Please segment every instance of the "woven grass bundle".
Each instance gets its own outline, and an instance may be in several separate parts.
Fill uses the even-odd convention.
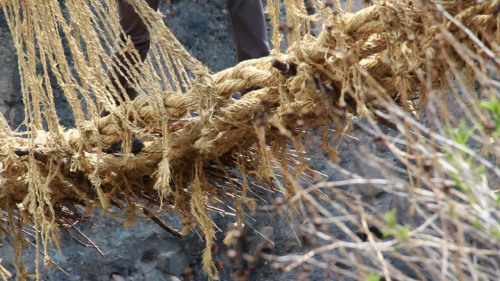
[[[265,187],[278,189],[287,200],[276,208],[294,208],[313,223],[306,236],[317,236],[321,231],[329,238],[296,259],[274,257],[279,270],[289,271],[306,263],[316,266],[343,265],[332,269],[337,274],[361,279],[376,276],[406,280],[420,279],[493,280],[499,277],[500,231],[499,193],[500,81],[500,23],[499,19],[500,1],[376,1],[357,13],[349,13],[352,0],[343,6],[337,1],[284,1],[268,0],[267,7],[273,34],[271,56],[242,62],[232,68],[214,74],[188,53],[163,23],[161,14],[150,9],[143,0],[129,1],[145,20],[154,41],[148,59],[142,64],[130,41],[121,42],[115,1],[0,0],[18,52],[27,128],[23,133],[12,131],[4,118],[0,115],[0,211],[5,215],[1,223],[16,243],[18,279],[29,278],[20,258],[23,242],[22,224],[32,225],[36,232],[36,246],[43,250],[46,264],[51,263],[47,248],[58,241],[58,230],[65,221],[74,219],[75,210],[109,209],[114,205],[127,210],[131,224],[137,211],[152,213],[173,210],[184,222],[183,234],[198,226],[205,233],[204,269],[211,278],[218,278],[211,252],[215,230],[210,213],[228,207],[234,211],[236,227],[242,226],[246,209],[255,207],[255,201],[249,194],[249,179]],[[313,129],[322,133],[322,150],[330,155],[332,162],[338,162],[338,152],[330,145],[354,125],[360,126],[367,135],[393,153],[405,168],[396,168],[371,154],[365,156],[387,178],[371,179],[349,174],[350,179],[342,182],[324,182],[308,167],[304,152],[304,135]],[[372,206],[358,195],[337,187],[345,185],[370,186],[406,200],[416,221],[400,223],[392,215],[371,213]],[[139,93],[138,99],[114,102],[122,97],[125,89],[113,89],[107,70],[116,67],[112,52],[129,53],[128,81]],[[71,107],[76,126],[69,130],[58,123],[50,75],[54,75]],[[102,149],[119,140],[123,141],[124,152],[118,155],[102,153]],[[146,140],[146,147],[135,155],[130,153],[132,135]],[[343,241],[327,235],[331,226],[342,228],[351,240]],[[280,14],[286,14],[285,34],[289,47],[285,54],[280,51],[284,33],[280,31]],[[325,210],[325,206],[335,207],[348,216],[349,226]],[[392,265],[395,258],[412,268],[413,276]],[[380,239],[369,233],[370,224],[384,230],[386,235]],[[311,183],[304,187],[298,179],[305,174],[312,177]],[[253,89],[238,99],[231,98],[235,92]],[[103,106],[111,113],[99,118],[98,110]],[[322,25],[321,33],[314,35],[311,25]],[[355,236],[356,230],[367,234],[366,242]],[[7,279],[9,272],[0,269],[0,277]],[[389,134],[381,126],[393,128]],[[336,129],[333,137],[327,129]]]

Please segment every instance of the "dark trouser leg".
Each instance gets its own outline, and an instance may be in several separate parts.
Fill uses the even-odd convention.
[[[150,34],[146,26],[138,14],[134,11],[133,7],[124,0],[118,0],[118,9],[120,20],[120,24],[124,32],[120,37],[124,42],[129,35],[131,40],[139,54],[140,60],[143,61],[146,59],[150,46]],[[114,65],[121,65],[111,69],[109,74],[111,78],[112,84],[115,89],[119,89],[118,85],[121,85],[126,91],[127,96],[132,100],[137,97],[137,92],[125,82],[131,79],[131,77],[126,77],[128,74],[127,67],[132,67],[133,61],[132,56],[126,53],[124,54],[114,53],[113,60],[117,63]],[[131,152],[135,154],[140,152],[144,148],[144,144],[142,140],[134,136],[132,139]],[[110,153],[120,152],[122,149],[122,141],[118,141],[105,150],[103,152]],[[146,0],[149,6],[157,11],[159,4],[159,0]],[[105,109],[101,109],[100,116],[105,116],[109,114]],[[113,73],[118,77],[117,82],[113,77]]]
[[[118,9],[120,20],[120,24],[124,32],[120,37],[124,42],[129,35],[131,40],[139,54],[141,61],[146,59],[150,46],[150,34],[147,27],[141,19],[139,15],[135,12],[133,7],[124,0],[118,0]],[[132,100],[137,97],[137,92],[132,87],[128,85],[126,81],[132,78],[127,76],[128,71],[125,67],[132,64],[134,60],[131,55],[126,53],[121,55],[116,52],[113,56],[113,60],[117,61],[115,65],[123,65],[110,70],[113,74],[113,71],[118,78],[117,82],[111,73],[109,74],[111,78],[113,86],[118,90],[120,85],[125,89],[128,96]],[[159,0],[146,0],[150,7],[157,10],[159,5]],[[101,116],[105,116],[109,113],[104,110],[101,111]]]
[[[236,46],[238,61],[241,61],[249,59],[258,58],[269,55],[269,47],[265,19],[261,0],[228,0],[228,9],[230,14],[234,41]]]

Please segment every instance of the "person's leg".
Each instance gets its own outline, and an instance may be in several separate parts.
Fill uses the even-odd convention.
[[[237,52],[238,61],[241,61],[249,59],[258,58],[269,55],[269,46],[266,26],[263,8],[261,0],[228,0],[228,8],[230,15],[233,33],[233,37]]]
[[[131,40],[139,54],[141,61],[145,60],[149,51],[150,45],[150,33],[145,24],[140,17],[135,11],[133,7],[124,0],[118,0],[118,8],[120,23],[124,33],[119,36],[124,42],[129,35]],[[131,79],[131,77],[125,77],[129,72],[125,67],[130,67],[133,60],[129,53],[122,54],[114,53],[113,58],[117,67],[110,70],[109,76],[111,77],[112,84],[115,89],[119,89],[118,85],[121,85],[126,91],[126,93],[131,100],[135,99],[137,97],[137,93],[126,81]],[[132,142],[131,153],[139,153],[144,147],[142,140],[134,136]],[[122,140],[111,145],[112,146],[104,150],[105,153],[114,153],[122,150]],[[159,0],[146,0],[149,6],[157,11],[159,4]],[[103,108],[100,113],[101,116],[105,116],[110,113]],[[118,78],[117,81],[113,78],[113,73]]]
[[[150,34],[145,24],[140,17],[135,11],[133,7],[124,0],[118,0],[118,9],[120,20],[120,24],[124,32],[120,36],[124,42],[129,35],[132,42],[139,54],[141,60],[143,61],[146,59],[150,46]],[[118,84],[124,87],[128,96],[132,100],[136,98],[137,92],[126,83],[128,77],[126,77],[128,71],[122,66],[127,66],[131,64],[126,62],[128,61],[133,62],[132,56],[126,53],[122,55],[115,53],[112,58],[117,61],[116,65],[123,65],[116,69],[112,69],[111,71],[116,73],[118,80],[112,79],[113,86],[118,90]],[[159,5],[159,0],[146,0],[150,7],[157,10]]]

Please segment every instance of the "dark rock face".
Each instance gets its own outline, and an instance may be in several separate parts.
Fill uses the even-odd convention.
[[[2,12],[0,15],[0,111],[8,121],[12,128],[17,128],[24,119],[24,108],[22,98],[20,80],[19,74],[17,70],[18,66],[17,58],[15,49],[7,23]]]
[[[215,72],[232,66],[237,63],[236,54],[232,37],[231,26],[230,20],[226,5],[227,0],[216,0],[214,1],[175,1],[170,5],[163,4],[159,9],[166,15],[166,24],[170,28],[177,38],[194,57],[206,64],[209,68]]]

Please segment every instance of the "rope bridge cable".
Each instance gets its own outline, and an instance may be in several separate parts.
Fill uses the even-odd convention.
[[[412,1],[379,1],[356,13],[348,13],[335,1],[310,1],[317,11],[309,15],[303,1],[285,1],[288,25],[287,39],[290,45],[286,54],[279,53],[279,1],[268,1],[268,11],[273,28],[273,56],[241,62],[234,67],[213,74],[201,63],[189,55],[161,20],[161,14],[151,10],[144,1],[129,1],[141,15],[151,31],[154,42],[151,58],[142,64],[133,55],[129,64],[141,66],[127,68],[134,80],[128,81],[141,95],[135,100],[125,100],[118,106],[114,101],[124,95],[124,89],[109,88],[112,79],[106,72],[117,64],[109,54],[115,51],[135,54],[130,42],[118,42],[120,32],[115,1],[65,1],[66,11],[57,0],[0,0],[17,50],[28,132],[21,136],[10,129],[4,117],[0,117],[0,209],[11,217],[4,222],[10,226],[17,217],[37,230],[36,246],[45,250],[45,264],[50,262],[47,250],[49,243],[57,241],[58,218],[66,216],[64,206],[79,205],[90,210],[95,207],[106,209],[116,200],[127,203],[132,218],[137,205],[171,206],[184,222],[184,233],[198,225],[205,234],[206,244],[203,260],[206,272],[213,278],[217,278],[217,269],[212,260],[211,249],[215,230],[208,211],[217,198],[231,193],[237,205],[244,201],[251,207],[253,202],[243,191],[248,188],[245,183],[236,190],[231,188],[231,178],[252,176],[264,184],[277,183],[271,152],[282,154],[291,153],[286,143],[308,127],[335,125],[338,132],[345,131],[352,116],[375,118],[377,110],[387,110],[386,102],[396,103],[406,111],[419,115],[413,98],[417,93],[422,101],[435,90],[446,89],[450,65],[471,68],[470,57],[492,59],[498,68],[498,55],[489,58],[487,50],[499,51],[498,0],[478,4],[474,1],[440,1],[438,6]],[[49,75],[53,75],[69,103],[75,118],[76,128],[66,129],[59,124],[53,99],[53,86]],[[461,43],[471,49],[478,48],[476,40],[463,34],[464,26],[482,38],[483,29],[495,36],[481,46],[486,51],[474,56],[460,51],[453,43]],[[119,156],[101,153],[102,148],[123,139],[124,152]],[[136,155],[128,154],[133,134],[146,141],[146,147]],[[289,197],[294,195],[293,184],[284,184],[281,191]],[[320,34],[312,36],[310,25],[324,23]],[[28,276],[22,262],[18,261],[15,268],[24,279]],[[109,110],[111,114],[102,118],[97,114],[99,105]],[[237,100],[232,98],[233,93],[254,88]],[[337,152],[325,143],[323,147],[335,160]],[[460,21],[463,27],[448,20],[442,11]],[[228,173],[230,167],[245,172],[239,176]],[[244,216],[242,208],[237,208],[238,222]],[[0,268],[0,278],[6,276]]]

